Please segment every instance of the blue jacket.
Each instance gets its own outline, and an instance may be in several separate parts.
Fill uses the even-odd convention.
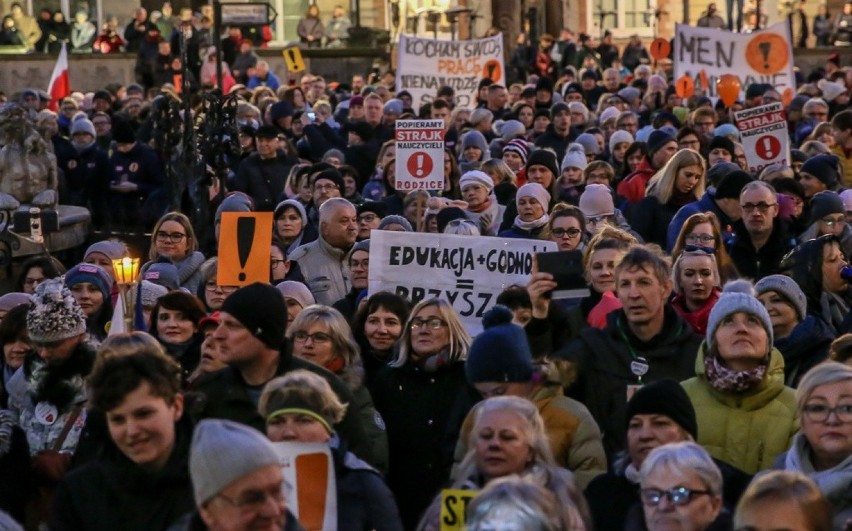
[[[730,233],[726,230],[726,226],[733,225],[734,220],[730,219],[719,207],[710,191],[706,191],[700,200],[688,204],[680,208],[673,218],[668,228],[666,242],[666,250],[670,253],[686,220],[692,215],[698,213],[711,212],[715,214],[719,221],[723,233],[724,243],[728,246],[730,238]]]

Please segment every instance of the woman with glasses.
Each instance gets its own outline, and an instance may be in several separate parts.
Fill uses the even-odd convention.
[[[30,295],[34,294],[38,285],[48,279],[56,278],[65,273],[65,269],[59,261],[51,257],[41,255],[31,257],[24,261],[21,267],[21,271],[15,282],[15,287],[12,291],[24,293]]]
[[[721,292],[721,281],[714,253],[711,249],[687,246],[674,263],[672,270],[673,290],[674,295],[671,301],[672,306],[692,327],[700,335],[705,334],[710,312],[718,299]]]
[[[585,248],[585,235],[586,227],[585,217],[578,207],[559,202],[553,209],[551,213],[545,229],[543,233],[549,235],[549,239],[557,244],[559,251],[582,250]]]
[[[199,364],[201,355],[200,351],[204,337],[199,328],[200,321],[207,315],[201,302],[198,298],[181,290],[175,290],[159,298],[152,312],[149,333],[160,342],[165,351],[181,365],[184,382],[189,377]]]
[[[816,366],[804,376],[796,393],[798,411],[801,418],[801,432],[795,436],[792,447],[779,461],[780,469],[799,472],[808,476],[817,486],[832,507],[834,528],[842,529],[852,517],[852,445],[852,367],[835,362],[827,362]]]
[[[668,227],[677,211],[685,204],[700,200],[704,192],[704,177],[706,169],[703,157],[696,151],[689,149],[682,149],[676,153],[660,171],[649,181],[645,197],[630,211],[630,223],[632,228],[638,232],[645,242],[665,246]]]
[[[236,290],[238,286],[225,286],[219,285],[217,280],[218,266],[218,257],[213,257],[204,262],[200,269],[201,273],[201,283],[196,295],[203,304],[208,315],[220,310],[226,297]]]
[[[335,309],[320,305],[311,305],[301,311],[287,328],[286,336],[292,343],[293,355],[304,360],[324,368],[338,376],[348,386],[355,400],[349,406],[353,412],[360,416],[375,456],[373,463],[382,472],[387,470],[388,445],[384,422],[374,406],[370,393],[364,385],[364,371],[359,348],[344,317]]]
[[[701,248],[714,255],[719,274],[719,286],[723,285],[728,281],[739,277],[735,267],[726,249],[718,219],[712,212],[694,214],[685,221],[672,249],[672,260],[676,261],[684,250],[688,247]]]
[[[842,200],[837,192],[829,191],[822,191],[810,198],[809,205],[810,215],[809,219],[810,225],[805,231],[801,233],[798,239],[800,243],[825,235],[833,235],[839,239],[844,252],[848,257],[852,251],[852,228],[846,222],[845,208]]]
[[[397,499],[405,528],[412,529],[435,494],[447,481],[455,443],[464,417],[478,398],[474,389],[467,385],[463,364],[472,340],[452,306],[445,300],[434,298],[421,301],[413,309],[402,333],[399,353],[395,360],[378,372],[372,391],[377,408],[386,422],[390,457],[389,484]]]
[[[187,216],[179,212],[170,212],[161,217],[156,224],[152,233],[149,255],[149,261],[141,268],[140,275],[144,274],[150,265],[156,262],[165,262],[173,264],[178,269],[180,287],[185,288],[191,293],[196,293],[201,282],[201,273],[200,269],[205,260],[204,255],[198,251],[199,246],[190,221]]]
[[[780,529],[793,529],[805,531],[829,531],[843,528],[832,526],[831,507],[821,493],[817,485],[807,476],[801,473],[785,471],[772,471],[755,479],[746,491],[737,507],[734,519],[735,529],[739,531],[772,531]]]

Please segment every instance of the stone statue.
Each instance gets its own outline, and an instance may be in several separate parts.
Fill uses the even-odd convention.
[[[0,210],[13,210],[18,208],[22,202],[43,208],[53,208],[58,199],[58,183],[56,159],[45,141],[27,119],[27,110],[15,103],[7,103],[0,106],[0,173]]]

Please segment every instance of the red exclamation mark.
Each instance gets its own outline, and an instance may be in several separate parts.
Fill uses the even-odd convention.
[[[417,154],[416,157],[416,164],[417,168],[416,172],[416,176],[420,177],[423,176],[424,172],[423,170],[424,156],[423,154]]]
[[[771,138],[767,138],[765,139],[764,140],[764,145],[766,156],[764,158],[769,159],[773,158],[773,155]]]

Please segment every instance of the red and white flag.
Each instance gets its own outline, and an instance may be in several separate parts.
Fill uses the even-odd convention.
[[[51,97],[51,101],[48,108],[58,113],[59,103],[60,101],[71,94],[68,66],[68,57],[66,43],[63,41],[60,53],[51,76],[48,91]]]

